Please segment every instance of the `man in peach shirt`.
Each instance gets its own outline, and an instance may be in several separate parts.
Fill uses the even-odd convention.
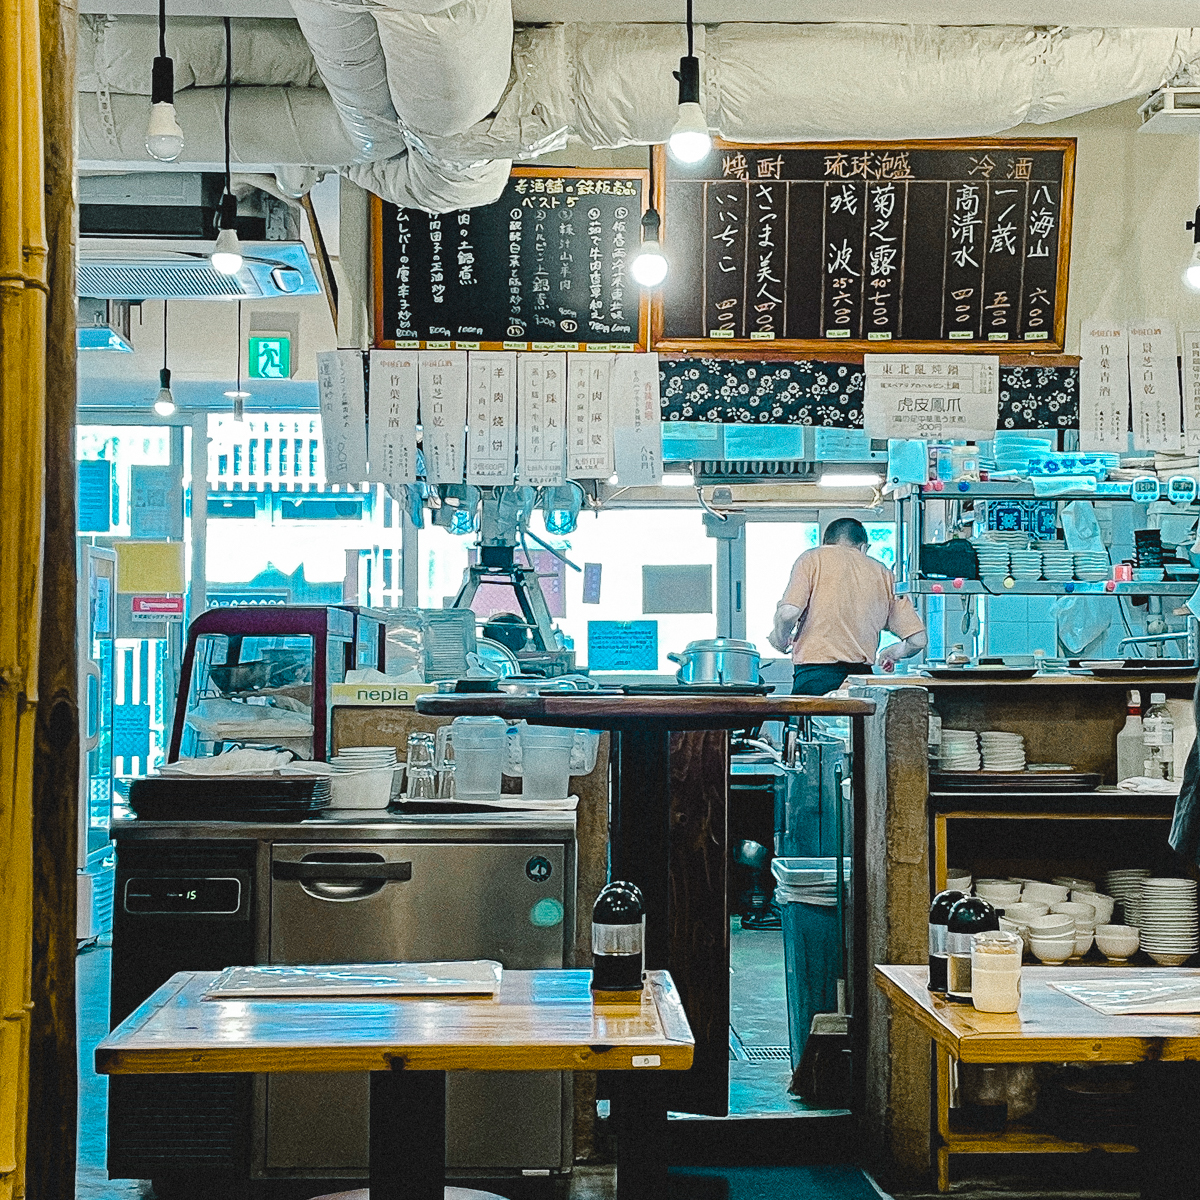
[[[896,597],[893,573],[868,555],[869,539],[863,524],[851,517],[832,521],[825,531],[822,545],[801,555],[795,563],[787,589],[777,607],[770,644],[783,654],[790,649],[794,666],[793,695],[821,695],[839,688],[850,673],[869,673],[875,661],[887,672],[894,671],[896,661],[915,655],[928,646],[924,625],[907,597]],[[880,633],[886,629],[902,640],[879,650]]]

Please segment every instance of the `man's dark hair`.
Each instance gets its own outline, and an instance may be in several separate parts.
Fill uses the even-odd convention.
[[[823,535],[823,544],[828,545],[844,542],[856,547],[869,545],[869,537],[862,523],[855,519],[846,517],[835,520],[828,525]]]

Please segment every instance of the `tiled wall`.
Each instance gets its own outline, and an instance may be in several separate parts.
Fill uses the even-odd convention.
[[[988,598],[987,654],[1028,654],[1038,649],[1043,650],[1048,658],[1057,655],[1056,624],[1049,611],[1054,596],[1013,596],[993,596]]]

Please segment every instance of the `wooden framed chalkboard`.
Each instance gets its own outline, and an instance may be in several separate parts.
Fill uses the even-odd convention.
[[[648,170],[514,167],[502,197],[490,205],[435,216],[371,199],[375,307],[374,346],[389,349],[645,350],[649,305],[627,270],[640,242],[640,219],[650,201]]]
[[[676,163],[658,146],[653,160],[655,191],[671,271],[652,311],[652,347],[665,353],[717,355],[905,351],[1061,352],[1064,345],[1075,148],[1074,139],[1005,140],[1001,139],[750,146],[718,142],[705,160],[690,166]]]

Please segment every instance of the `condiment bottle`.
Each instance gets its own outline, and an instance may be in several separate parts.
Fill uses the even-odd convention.
[[[1173,741],[1174,723],[1166,704],[1165,693],[1152,693],[1151,704],[1143,719],[1143,739],[1145,754],[1144,773],[1148,778],[1174,780],[1174,750]]]
[[[1116,736],[1116,769],[1118,782],[1140,775],[1142,771],[1145,757],[1143,739],[1143,725],[1140,713],[1140,692],[1134,688],[1128,694],[1126,723]]]
[[[976,896],[968,896],[955,902],[947,917],[947,999],[970,1004],[972,1000],[971,979],[971,959],[973,939],[976,934],[999,929],[997,910],[985,900]]]
[[[641,991],[643,984],[645,933],[645,909],[641,891],[632,884],[614,880],[601,890],[593,906],[592,924],[593,973],[591,986],[593,991]]]
[[[947,921],[950,910],[956,902],[964,898],[964,893],[956,889],[947,889],[937,894],[931,904],[928,921],[928,952],[929,974],[928,989],[932,992],[945,994],[947,988]]]
[[[971,984],[972,1003],[979,1012],[1012,1013],[1018,1010],[1021,994],[1021,966],[1023,943],[1019,935],[1003,930],[976,933],[972,939]]]

